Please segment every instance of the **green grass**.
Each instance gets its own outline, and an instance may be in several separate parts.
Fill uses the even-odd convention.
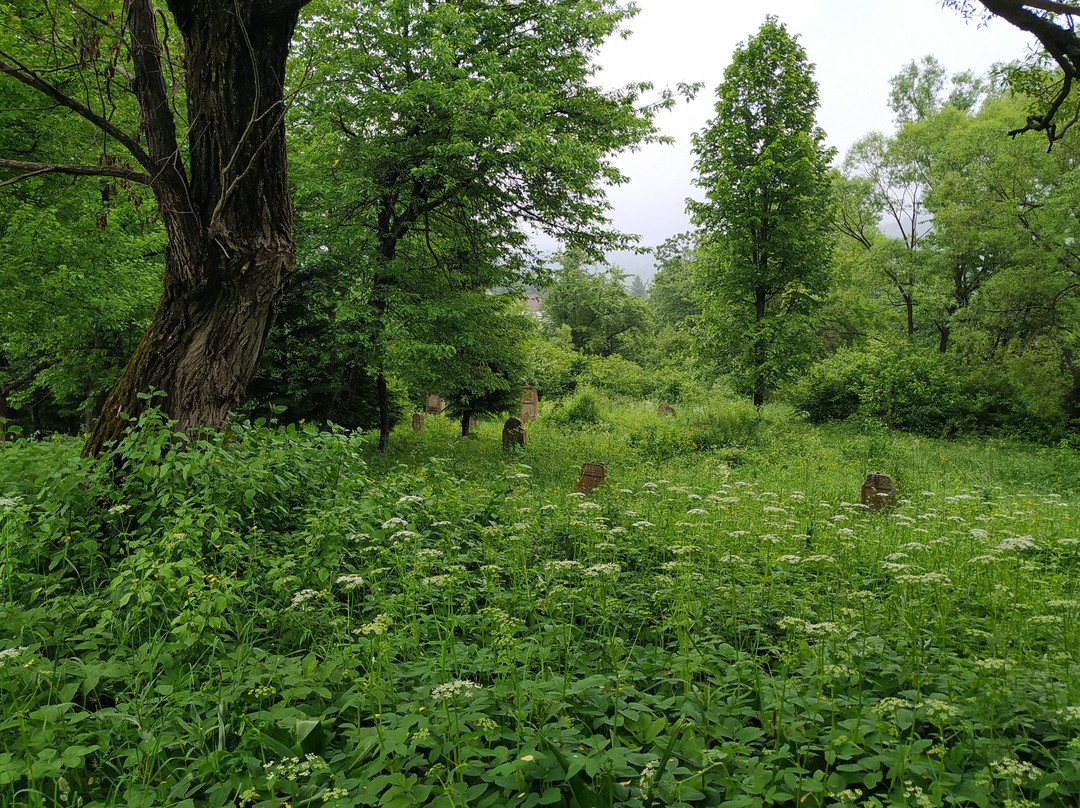
[[[0,450],[0,627],[0,805],[266,806],[365,805],[1074,806],[1080,793],[1080,555],[1075,452],[988,441],[940,442],[865,427],[810,428],[781,407],[758,414],[738,401],[661,418],[652,403],[606,405],[600,423],[576,426],[548,413],[529,427],[524,451],[503,453],[496,423],[483,423],[477,440],[458,438],[456,425],[431,417],[424,432],[399,431],[390,456],[379,456],[365,436],[246,426],[182,452],[154,420],[124,447],[130,473],[80,462],[75,442],[22,443]],[[901,501],[892,515],[870,514],[856,504],[864,475],[879,469],[895,477]],[[581,462],[606,462],[609,485],[587,498],[572,494]]]

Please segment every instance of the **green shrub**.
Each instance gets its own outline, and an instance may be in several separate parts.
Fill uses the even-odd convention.
[[[710,449],[740,447],[745,447],[753,444],[762,428],[763,420],[762,414],[755,408],[751,402],[744,399],[727,400],[708,410],[696,420],[693,435],[693,442],[699,449]]]
[[[960,433],[1006,434],[1038,440],[1060,440],[1062,425],[1032,412],[1006,373],[964,363],[961,357],[951,354],[942,355],[934,349],[898,344],[878,344],[859,351],[844,349],[812,367],[803,378],[787,390],[787,400],[816,423],[845,419],[855,414],[880,421],[887,426],[926,435],[950,435]]]
[[[602,422],[602,417],[598,398],[593,391],[586,389],[577,394],[569,404],[560,410],[555,411],[555,415],[561,415],[560,420],[565,423],[574,424],[596,424]]]
[[[651,380],[645,370],[636,363],[617,356],[590,357],[581,377],[581,382],[597,389],[610,396],[622,396],[633,399],[640,399],[648,395]]]

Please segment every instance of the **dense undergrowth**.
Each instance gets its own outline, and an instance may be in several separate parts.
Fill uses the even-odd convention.
[[[424,433],[397,433],[391,456],[379,456],[363,434],[245,425],[181,448],[153,415],[123,447],[126,465],[80,461],[74,442],[20,442],[0,450],[0,805],[260,806],[759,805],[1073,806],[1080,796],[1080,549],[1075,490],[1080,462],[1072,451],[993,442],[944,442],[913,438],[878,427],[810,428],[784,411],[726,402],[661,419],[645,404],[587,410],[588,419],[546,412],[519,453],[502,452],[495,423],[482,425],[479,440],[462,440],[453,424],[431,417]],[[855,503],[866,471],[891,472],[902,497],[893,515],[873,515]],[[588,498],[572,493],[582,461],[607,462],[609,485]]]

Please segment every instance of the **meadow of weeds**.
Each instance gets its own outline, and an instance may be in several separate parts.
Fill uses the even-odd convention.
[[[122,447],[124,463],[81,461],[74,441],[19,442],[0,449],[0,806],[724,806],[1075,806],[1080,798],[1080,460],[1072,450],[982,441],[931,442],[874,426],[810,428],[787,411],[728,402],[661,419],[651,404],[606,405],[599,420],[544,414],[520,452],[503,453],[494,422],[471,441],[438,417],[422,433],[396,432],[390,456],[379,456],[363,434],[246,424],[180,448],[153,413]],[[901,500],[892,515],[871,514],[856,503],[864,474],[880,469],[894,476]],[[586,498],[573,492],[582,461],[607,462],[609,485]]]

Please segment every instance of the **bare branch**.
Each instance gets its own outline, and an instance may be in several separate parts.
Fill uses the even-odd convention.
[[[0,188],[33,177],[51,173],[55,173],[78,176],[98,176],[109,177],[127,180],[142,184],[149,185],[151,181],[150,175],[122,166],[99,166],[44,163],[23,161],[0,158],[0,168],[7,168],[20,170],[26,172],[20,175],[0,182]]]
[[[43,79],[34,71],[4,51],[0,51],[0,72],[5,73],[20,82],[44,94],[82,117],[125,147],[142,167],[152,172],[155,168],[152,159],[133,138],[80,102],[72,98],[56,87]]]

